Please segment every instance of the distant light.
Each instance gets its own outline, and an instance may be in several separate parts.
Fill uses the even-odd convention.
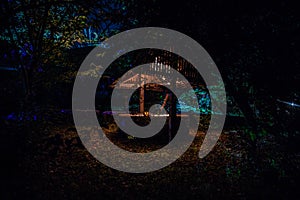
[[[291,106],[294,107],[300,107],[300,105],[293,102],[282,101],[282,100],[277,99],[277,101]]]
[[[0,70],[13,71],[17,71],[17,69],[13,67],[0,67]]]

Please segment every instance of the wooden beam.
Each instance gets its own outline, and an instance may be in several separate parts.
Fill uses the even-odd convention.
[[[144,95],[145,92],[144,89],[145,91],[144,86],[144,81],[141,85],[140,94],[140,99],[139,97],[140,103],[140,108],[139,106],[140,112],[141,113],[145,112],[144,111],[144,104],[145,98],[144,97],[145,93]]]

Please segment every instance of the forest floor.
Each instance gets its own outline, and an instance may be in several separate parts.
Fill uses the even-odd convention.
[[[2,199],[134,199],[255,199],[290,199],[300,194],[298,189],[300,166],[300,152],[290,152],[285,145],[281,144],[271,135],[267,135],[255,143],[255,148],[244,131],[236,126],[225,127],[215,147],[205,158],[201,159],[197,155],[205,134],[202,130],[198,132],[192,145],[178,160],[166,167],[157,171],[141,174],[126,173],[112,169],[99,162],[84,148],[79,139],[71,118],[60,113],[55,121],[35,121],[21,125],[17,125],[12,121],[4,121],[5,127],[2,132],[1,150],[3,154],[2,175]],[[147,146],[137,145],[134,139],[127,143],[121,142],[122,138],[118,141],[116,136],[114,141],[118,146],[127,145],[123,148],[137,149],[141,152],[145,152],[157,145],[154,143]]]

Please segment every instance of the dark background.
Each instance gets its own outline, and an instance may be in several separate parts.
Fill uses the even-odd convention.
[[[142,0],[137,3],[137,15],[144,15],[148,8],[147,19],[140,20],[138,26],[149,26],[170,28],[181,32],[195,39],[206,49],[217,65],[223,77],[228,95],[233,96],[246,115],[249,95],[242,86],[245,83],[252,85],[257,91],[255,100],[259,101],[261,112],[271,114],[257,120],[249,113],[242,123],[233,120],[234,127],[228,127],[213,152],[206,159],[198,160],[193,152],[194,157],[185,156],[167,168],[148,174],[127,174],[110,169],[97,161],[84,149],[79,141],[67,149],[60,149],[61,139],[54,137],[60,133],[70,134],[73,139],[76,135],[70,112],[62,110],[44,113],[43,121],[24,122],[1,119],[1,150],[2,162],[0,191],[4,199],[54,199],[99,199],[133,199],[137,198],[150,199],[166,198],[173,199],[195,198],[214,199],[224,198],[232,199],[273,198],[284,199],[297,198],[299,181],[299,109],[280,103],[276,100],[292,102],[299,104],[300,66],[300,16],[297,1],[272,1],[268,2],[244,1],[199,1],[195,0],[179,1],[150,1]],[[12,91],[1,94],[1,116],[6,116],[22,104],[22,94]],[[52,95],[41,98],[40,104],[53,100],[64,108],[70,105],[71,84],[64,86],[60,86],[55,92],[66,91],[68,98],[56,100]],[[14,75],[3,71],[1,82],[14,80]],[[270,121],[276,125],[263,129],[268,132],[260,137],[261,129]],[[44,112],[40,106],[35,110]],[[18,84],[12,81],[11,85]],[[253,133],[256,139],[252,140]]]

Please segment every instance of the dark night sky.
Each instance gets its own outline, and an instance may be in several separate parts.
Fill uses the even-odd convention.
[[[300,50],[299,46],[300,38],[300,20],[299,7],[296,2],[274,1],[265,3],[252,1],[208,1],[188,0],[186,1],[158,1],[153,5],[145,3],[144,6],[151,6],[155,9],[151,15],[150,26],[156,26],[174,29],[186,34],[196,40],[207,50],[214,60],[221,71],[227,67],[239,68],[241,72],[246,71],[251,73],[254,84],[271,87],[274,93],[279,88],[286,90],[289,88],[297,89],[300,82]]]

